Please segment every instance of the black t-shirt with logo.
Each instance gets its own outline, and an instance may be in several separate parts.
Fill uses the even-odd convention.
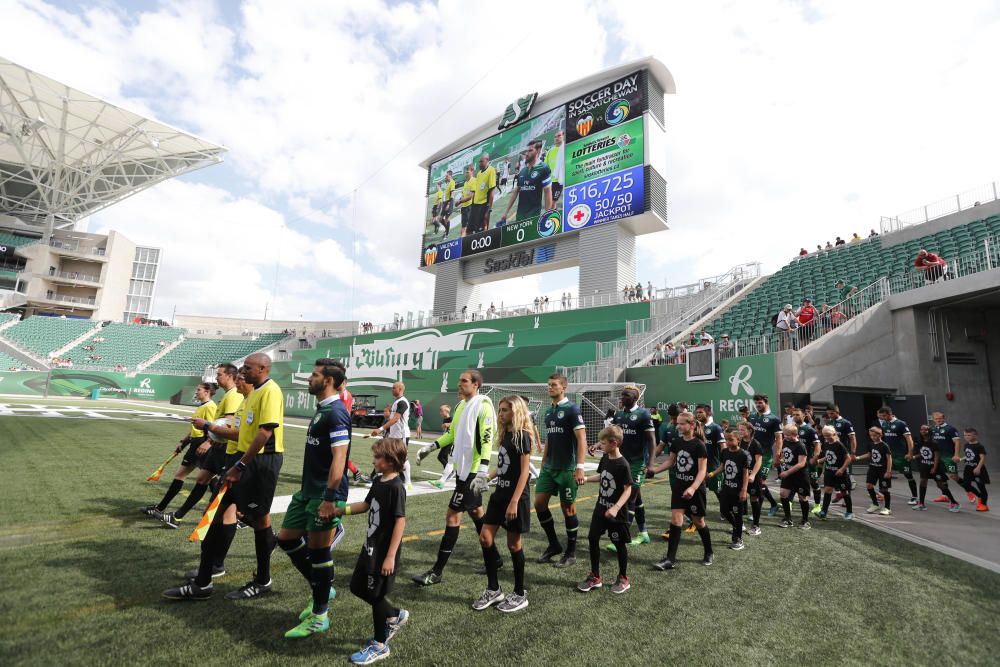
[[[369,505],[368,524],[363,551],[376,566],[380,566],[388,551],[396,518],[405,516],[406,492],[402,477],[398,475],[388,481],[382,481],[381,477],[375,478],[365,500]],[[396,562],[398,567],[401,549],[396,552]]]
[[[782,445],[781,453],[782,459],[781,464],[787,469],[797,464],[799,456],[807,456],[806,449],[801,440],[792,440],[784,439]],[[794,474],[804,473],[804,469],[801,469]]]
[[[934,465],[934,455],[937,451],[937,446],[933,440],[926,441],[921,439],[916,445],[916,452],[920,459],[920,464],[929,467]]]
[[[724,489],[730,492],[738,493],[742,486],[743,472],[752,468],[752,466],[748,466],[748,453],[741,449],[733,451],[727,447],[720,454],[723,478],[722,480]]]
[[[624,457],[620,457],[613,459],[603,456],[598,464],[599,484],[599,493],[594,512],[595,516],[603,517],[605,512],[620,500],[625,488],[631,485],[631,478],[630,467]],[[627,523],[627,512],[622,508],[613,520],[622,523]],[[605,517],[604,521],[612,521]]]
[[[675,454],[674,475],[676,479],[689,485],[697,478],[699,459],[707,459],[707,448],[703,441],[696,439],[686,440],[682,437],[674,440],[670,443],[670,453]]]
[[[974,444],[970,443],[965,443],[963,451],[963,456],[965,467],[969,468],[973,468],[979,464],[980,457],[985,456],[985,449],[982,443],[978,442]]]
[[[752,472],[755,462],[755,456],[762,456],[762,467],[763,465],[763,449],[759,441],[753,439],[748,443],[745,441],[741,440],[740,445],[746,455],[748,462],[748,470]],[[757,475],[761,475],[759,471]]]
[[[872,445],[871,452],[871,457],[869,463],[869,468],[877,470],[880,474],[884,473],[890,456],[890,449],[884,441]]]
[[[531,452],[531,433],[524,431],[520,431],[515,434],[508,431],[504,435],[499,444],[496,473],[497,477],[496,490],[493,495],[497,497],[511,498],[521,475],[522,469],[522,456]],[[529,489],[526,484],[522,495],[526,495]]]
[[[821,455],[827,472],[834,473],[842,467],[846,461],[849,452],[846,446],[838,440],[832,443],[823,441],[821,448]]]

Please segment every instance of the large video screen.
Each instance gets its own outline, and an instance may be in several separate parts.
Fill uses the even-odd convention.
[[[421,266],[427,266],[557,235],[642,213],[645,199],[643,113],[645,106],[641,83],[645,72],[638,72],[605,85],[565,105],[529,119],[430,165],[424,220]],[[589,118],[596,113],[602,117],[596,122]],[[575,125],[567,129],[568,116]]]

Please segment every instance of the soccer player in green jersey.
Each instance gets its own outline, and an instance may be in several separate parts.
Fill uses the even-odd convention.
[[[456,487],[450,499],[446,513],[446,526],[440,545],[436,562],[431,569],[411,579],[422,587],[442,582],[443,571],[457,542],[463,513],[468,513],[478,533],[482,531],[483,522],[482,495],[488,488],[488,475],[495,425],[495,414],[493,405],[489,398],[478,393],[484,379],[479,371],[470,369],[461,374],[458,389],[461,400],[455,408],[453,420],[447,432],[418,452],[418,463],[436,449],[453,445],[451,460],[455,465]],[[494,544],[489,558],[501,559]]]
[[[646,517],[641,491],[644,480],[651,471],[654,457],[655,443],[655,431],[650,411],[638,405],[639,389],[631,384],[621,389],[620,402],[623,409],[616,412],[612,423],[620,428],[623,433],[620,450],[629,466],[632,482],[630,495],[627,500],[627,522],[630,527],[635,520],[638,532],[629,544],[633,546],[650,543],[645,521]],[[611,551],[615,551],[617,546],[612,541],[607,548]]]
[[[541,212],[551,210],[554,206],[552,192],[552,175],[549,165],[539,162],[539,153],[542,147],[542,141],[537,138],[529,142],[525,151],[526,163],[517,176],[516,183],[509,201],[500,219],[500,224],[504,224],[515,200],[518,204],[516,221],[540,216]]]
[[[712,416],[712,407],[704,402],[696,405],[694,413],[698,422],[702,424],[708,456],[707,469],[712,472],[719,467],[721,459],[721,451],[726,445],[724,432],[721,426],[714,422]],[[721,478],[712,476],[706,479],[706,487],[712,491],[718,501],[719,495]]]
[[[818,514],[821,501],[821,487],[819,483],[819,467],[813,464],[812,459],[820,452],[820,438],[814,427],[807,423],[805,412],[799,408],[793,408],[792,412],[793,422],[797,429],[798,438],[806,448],[807,456],[807,472],[809,481],[813,494],[814,504],[813,513]]]
[[[840,414],[839,406],[835,404],[831,404],[827,408],[826,412],[827,416],[826,424],[834,427],[837,431],[839,440],[848,448],[852,458],[852,463],[856,456],[857,446],[856,434],[853,424]],[[853,479],[853,465],[849,463],[847,474],[850,484],[852,490],[856,484]],[[842,493],[834,497],[833,502],[840,501]]]
[[[565,521],[567,536],[567,546],[564,554],[554,567],[565,568],[575,563],[579,522],[576,512],[577,487],[585,482],[584,462],[587,446],[584,420],[578,406],[566,397],[567,379],[563,374],[555,373],[548,378],[548,394],[552,402],[543,419],[547,432],[547,442],[543,455],[542,467],[536,483],[535,511],[548,540],[548,545],[536,561],[547,562],[564,551],[556,535],[553,516],[547,506],[553,494],[558,496]]]
[[[318,359],[310,376],[308,390],[318,401],[316,411],[307,429],[301,487],[293,496],[277,538],[278,544],[310,585],[312,592],[312,602],[299,616],[300,624],[286,633],[286,638],[303,638],[329,629],[328,603],[333,593],[332,584],[335,572],[331,552],[335,539],[344,536],[340,520],[335,514],[335,507],[346,505],[348,494],[348,480],[345,474],[351,439],[351,417],[340,396],[346,384],[345,373],[328,359]]]
[[[918,504],[918,497],[917,484],[913,474],[914,444],[911,432],[907,424],[894,415],[891,408],[886,405],[877,410],[878,419],[884,435],[884,439],[888,445],[892,455],[893,469],[903,474],[907,481],[911,496],[908,504],[912,506]]]
[[[943,412],[936,411],[931,414],[934,424],[931,428],[931,438],[934,443],[939,454],[938,472],[946,474],[946,479],[960,484],[957,466],[958,462],[962,461],[962,450],[960,434],[955,427],[947,423]],[[949,511],[955,512],[959,511],[959,504],[953,497],[949,498],[947,493],[933,500],[933,502],[949,502]]]
[[[756,412],[748,416],[747,420],[753,427],[755,434],[755,439],[760,443],[763,450],[763,459],[760,474],[762,482],[760,489],[762,498],[770,502],[769,516],[775,516],[778,511],[778,505],[766,484],[767,479],[773,462],[779,455],[782,446],[781,419],[769,410],[769,397],[764,394],[757,394],[753,396]]]

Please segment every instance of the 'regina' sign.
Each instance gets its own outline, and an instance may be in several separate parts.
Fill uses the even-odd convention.
[[[531,109],[537,98],[537,92],[518,98],[507,107],[501,119],[497,129],[502,131],[516,124],[527,117]]]

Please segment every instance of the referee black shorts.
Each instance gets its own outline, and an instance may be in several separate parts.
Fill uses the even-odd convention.
[[[282,453],[259,453],[244,470],[239,481],[224,495],[221,505],[235,504],[239,512],[245,516],[261,518],[269,514],[283,460]]]

